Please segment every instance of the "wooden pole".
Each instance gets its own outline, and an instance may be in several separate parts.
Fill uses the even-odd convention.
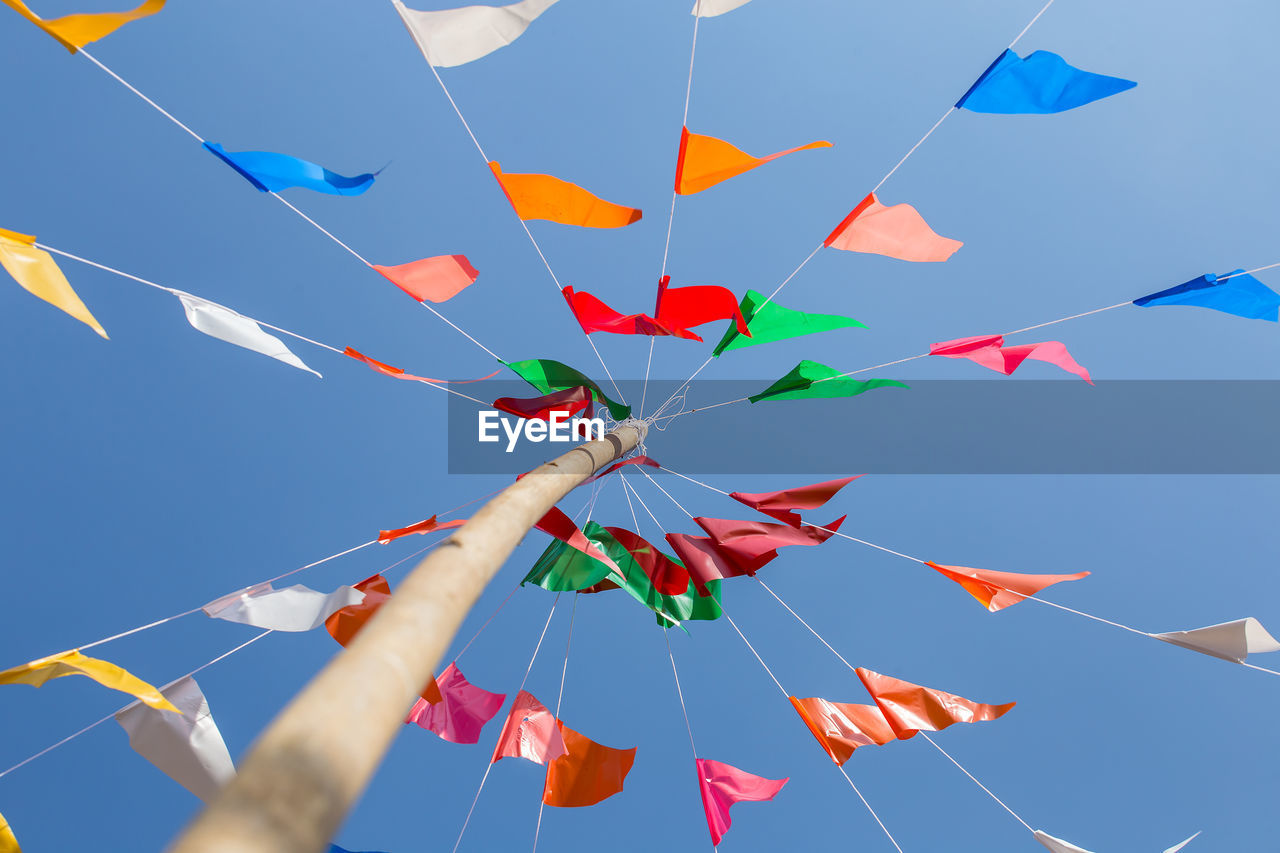
[[[414,698],[423,690],[469,610],[521,539],[550,508],[593,473],[637,446],[644,439],[646,425],[628,420],[601,439],[578,446],[514,483],[476,512],[469,521],[420,563],[354,639],[285,708],[255,742],[235,777],[171,846],[172,853],[324,853],[350,808],[361,795],[401,726]]]

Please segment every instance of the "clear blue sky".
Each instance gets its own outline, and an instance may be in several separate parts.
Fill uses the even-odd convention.
[[[63,269],[112,337],[109,343],[10,284],[2,287],[7,608],[0,626],[3,665],[13,665],[186,609],[501,487],[508,477],[447,476],[444,394],[378,377],[353,361],[297,344],[323,381],[195,333],[172,297],[66,261]],[[853,314],[871,327],[729,353],[711,378],[778,376],[805,357],[849,370],[917,353],[933,341],[1016,328],[1134,298],[1202,274],[1278,262],[1272,97],[1280,10],[1259,0],[1211,4],[1059,0],[1018,46],[1056,51],[1077,66],[1138,81],[1136,90],[1056,117],[955,114],[880,191],[883,201],[914,203],[938,232],[967,242],[948,264],[917,264],[826,251],[783,292],[791,308]],[[1020,703],[1000,722],[947,729],[938,741],[1033,825],[1094,851],[1158,851],[1201,829],[1192,851],[1265,849],[1280,829],[1273,801],[1280,736],[1268,722],[1280,681],[1031,603],[991,616],[954,585],[914,564],[842,540],[780,557],[764,577],[853,663],[984,701]],[[287,197],[377,263],[464,252],[482,277],[442,310],[506,358],[555,357],[596,374],[594,358],[389,3],[178,3],[90,48],[93,53],[212,142],[300,155],[347,175],[391,165],[359,199],[290,192]],[[492,361],[269,198],[259,194],[122,87],[6,10],[0,10],[0,63],[7,71],[0,226],[428,376],[479,376]],[[822,138],[834,141],[679,202],[669,264],[676,282],[771,290],[969,85],[1041,6],[1039,0],[894,4],[824,0],[760,0],[702,25],[689,125],[761,154]],[[1046,597],[1148,631],[1183,629],[1253,615],[1278,631],[1274,477],[864,477],[835,501],[853,535],[944,563],[1029,572],[1094,571]],[[647,212],[639,225],[608,232],[532,223],[560,278],[629,311],[647,310],[661,258],[691,34],[690,0],[563,0],[512,47],[444,75],[488,152],[509,171],[549,171]],[[602,744],[640,747],[625,793],[591,809],[546,811],[544,850],[706,849],[708,840],[661,632],[636,604],[616,593],[580,601],[561,716]],[[737,806],[726,851],[890,846],[727,623],[716,622],[673,637],[700,754],[790,782],[773,804]],[[0,807],[28,851],[159,851],[199,804],[132,751],[111,722],[0,781]],[[1100,379],[1277,379],[1277,328],[1200,310],[1122,309],[1049,329]],[[1040,849],[1022,827],[920,739],[859,751],[846,767],[906,850],[1021,851]],[[491,723],[480,746],[455,746],[408,726],[337,840],[349,850],[449,850],[499,728]],[[325,632],[269,637],[199,676],[233,757],[337,648]],[[728,584],[725,605],[792,693],[866,702],[858,681],[752,581]],[[0,694],[0,765],[7,766],[119,707],[121,699],[84,679]],[[251,629],[193,616],[95,650],[159,685],[251,637]],[[461,662],[476,685],[514,694],[552,596],[521,589]],[[532,844],[542,768],[505,760],[491,774],[463,850],[518,849]],[[427,543],[417,537],[321,566],[296,580],[325,590],[366,577]],[[523,575],[546,541],[533,533],[496,579],[459,635],[459,648]],[[569,619],[562,605],[528,684],[554,703]],[[810,423],[795,402],[795,442],[856,441],[857,400],[842,423]],[[659,340],[654,375],[682,379],[711,346]],[[751,472],[768,447],[742,446],[742,474],[710,478],[719,488],[757,491],[796,483]],[[641,375],[648,341],[597,336],[618,375]],[[684,482],[667,487],[696,514],[733,516],[738,505]],[[984,372],[966,362],[917,360],[893,378],[960,378]],[[681,513],[641,480],[637,487],[668,530],[692,530]],[[618,483],[604,488],[596,520],[630,524]],[[120,4],[45,0],[46,16]],[[680,438],[677,424],[648,443],[652,456]]]

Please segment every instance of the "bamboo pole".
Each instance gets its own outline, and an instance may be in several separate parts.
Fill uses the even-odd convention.
[[[485,505],[412,571],[352,642],[295,697],[260,736],[243,761],[237,775],[169,848],[174,853],[324,853],[347,813],[364,790],[402,724],[409,707],[428,682],[465,616],[514,548],[545,512],[592,474],[642,442],[647,426],[629,419],[600,440],[582,444],[517,481]]]

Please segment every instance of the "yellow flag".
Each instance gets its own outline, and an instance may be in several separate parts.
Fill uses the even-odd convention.
[[[36,15],[20,0],[0,0],[52,37],[73,53],[88,44],[109,35],[125,24],[157,13],[165,6],[165,0],[146,0],[135,9],[123,12],[75,14],[53,19],[43,19]]]
[[[77,295],[51,256],[46,252],[34,246],[35,237],[0,228],[0,263],[24,289],[88,325],[104,338],[109,336]],[[0,0],[7,3],[13,0]]]
[[[21,849],[7,821],[1,813],[0,815],[0,853],[21,853]]]
[[[78,650],[70,650],[43,658],[0,672],[0,684],[29,684],[38,688],[52,679],[70,675],[84,675],[106,687],[128,693],[150,707],[181,713],[178,709],[153,686],[112,663],[84,655]]]

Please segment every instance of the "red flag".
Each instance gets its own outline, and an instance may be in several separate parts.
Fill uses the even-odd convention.
[[[948,566],[926,561],[925,565],[929,566],[960,585],[991,612],[995,612],[1017,603],[1049,586],[1061,582],[1081,579],[1089,575],[1088,571],[1072,574],[1033,574],[1002,572],[958,566]]]
[[[568,516],[556,507],[552,507],[535,525],[536,528],[564,542],[571,547],[594,559],[601,561],[613,569],[619,576],[624,575],[615,562],[590,541]]]
[[[895,734],[882,712],[875,706],[833,702],[820,698],[803,698],[789,697],[793,706],[820,744],[836,764],[843,765],[860,746],[883,745],[895,739]]]
[[[666,534],[666,538],[687,570],[699,594],[704,597],[711,594],[706,585],[709,581],[753,574],[777,556],[776,550],[759,555],[752,560],[739,562],[736,557],[719,549],[711,538],[680,534]]]
[[[571,286],[566,286],[561,292],[585,334],[601,331],[615,334],[659,336],[672,336],[699,341],[704,339],[687,329],[669,326],[645,314],[621,314],[590,293],[584,291],[578,292]]]
[[[505,700],[505,694],[492,693],[470,684],[453,662],[434,682],[443,699],[433,704],[419,698],[409,714],[406,723],[414,723],[450,742],[465,744],[477,743],[483,727],[500,709]]]
[[[773,780],[751,774],[725,763],[704,759],[696,759],[699,787],[713,845],[718,845],[731,825],[730,807],[739,801],[770,801],[790,779]]]
[[[424,259],[405,264],[393,266],[371,265],[375,270],[417,301],[444,302],[475,282],[479,274],[464,255],[443,255]]]
[[[624,781],[633,764],[637,748],[615,749],[597,743],[570,728],[562,722],[557,722],[566,750],[565,754],[549,763],[544,785],[543,802],[548,805],[560,807],[583,807],[593,805],[623,790]]]
[[[512,414],[525,419],[550,421],[551,412],[564,412],[568,419],[577,416],[591,418],[593,410],[593,398],[590,389],[584,386],[576,386],[533,398],[520,398],[504,397],[496,399],[492,404],[495,409]]]
[[[1052,341],[1024,345],[1004,346],[1003,335],[970,337],[930,344],[930,354],[952,358],[964,358],[1005,375],[1011,375],[1027,358],[1052,364],[1093,384],[1088,371],[1076,362],[1062,342]]]
[[[615,471],[623,467],[636,464],[643,465],[648,467],[661,468],[661,466],[656,460],[644,455],[639,455],[614,464],[604,471],[593,476],[584,481],[584,484],[589,483],[602,478]]]
[[[919,731],[939,731],[953,724],[995,720],[1013,708],[1016,703],[993,705],[976,702],[938,690],[924,687],[857,667],[856,672],[898,738],[909,739]]]
[[[655,307],[656,321],[665,328],[682,330],[717,320],[733,319],[739,334],[751,337],[747,322],[741,312],[738,298],[728,288],[712,285],[704,285],[669,288],[670,276],[663,276],[659,282]],[[700,337],[692,336],[700,341]]]
[[[797,527],[781,524],[724,519],[695,517],[694,521],[708,534],[720,552],[729,555],[734,562],[746,565],[766,555],[776,556],[777,548],[794,545],[809,546],[821,544],[833,536],[845,519],[845,516],[830,523],[823,529],[809,525]]]
[[[389,377],[406,380],[417,381],[429,384],[465,384],[484,381],[498,375],[499,370],[486,376],[470,380],[451,380],[435,379],[408,374],[403,370],[370,358],[348,346],[343,354],[365,363],[372,369]]]
[[[434,515],[427,519],[412,525],[403,528],[379,531],[378,544],[387,544],[401,537],[413,534],[425,534],[433,531],[457,528],[466,523],[467,519],[457,519],[441,523],[437,522],[437,517]]]
[[[530,693],[520,690],[509,713],[491,759],[491,764],[505,757],[519,757],[544,765],[565,754],[565,744],[552,713]]]
[[[862,475],[855,476],[772,492],[756,493],[733,492],[730,496],[742,503],[792,526],[799,526],[802,521],[800,515],[792,510],[814,509],[822,506],[845,486]]]
[[[678,596],[686,593],[690,579],[689,571],[669,558],[665,554],[634,532],[619,527],[604,527],[608,532],[627,550],[660,594]]]

